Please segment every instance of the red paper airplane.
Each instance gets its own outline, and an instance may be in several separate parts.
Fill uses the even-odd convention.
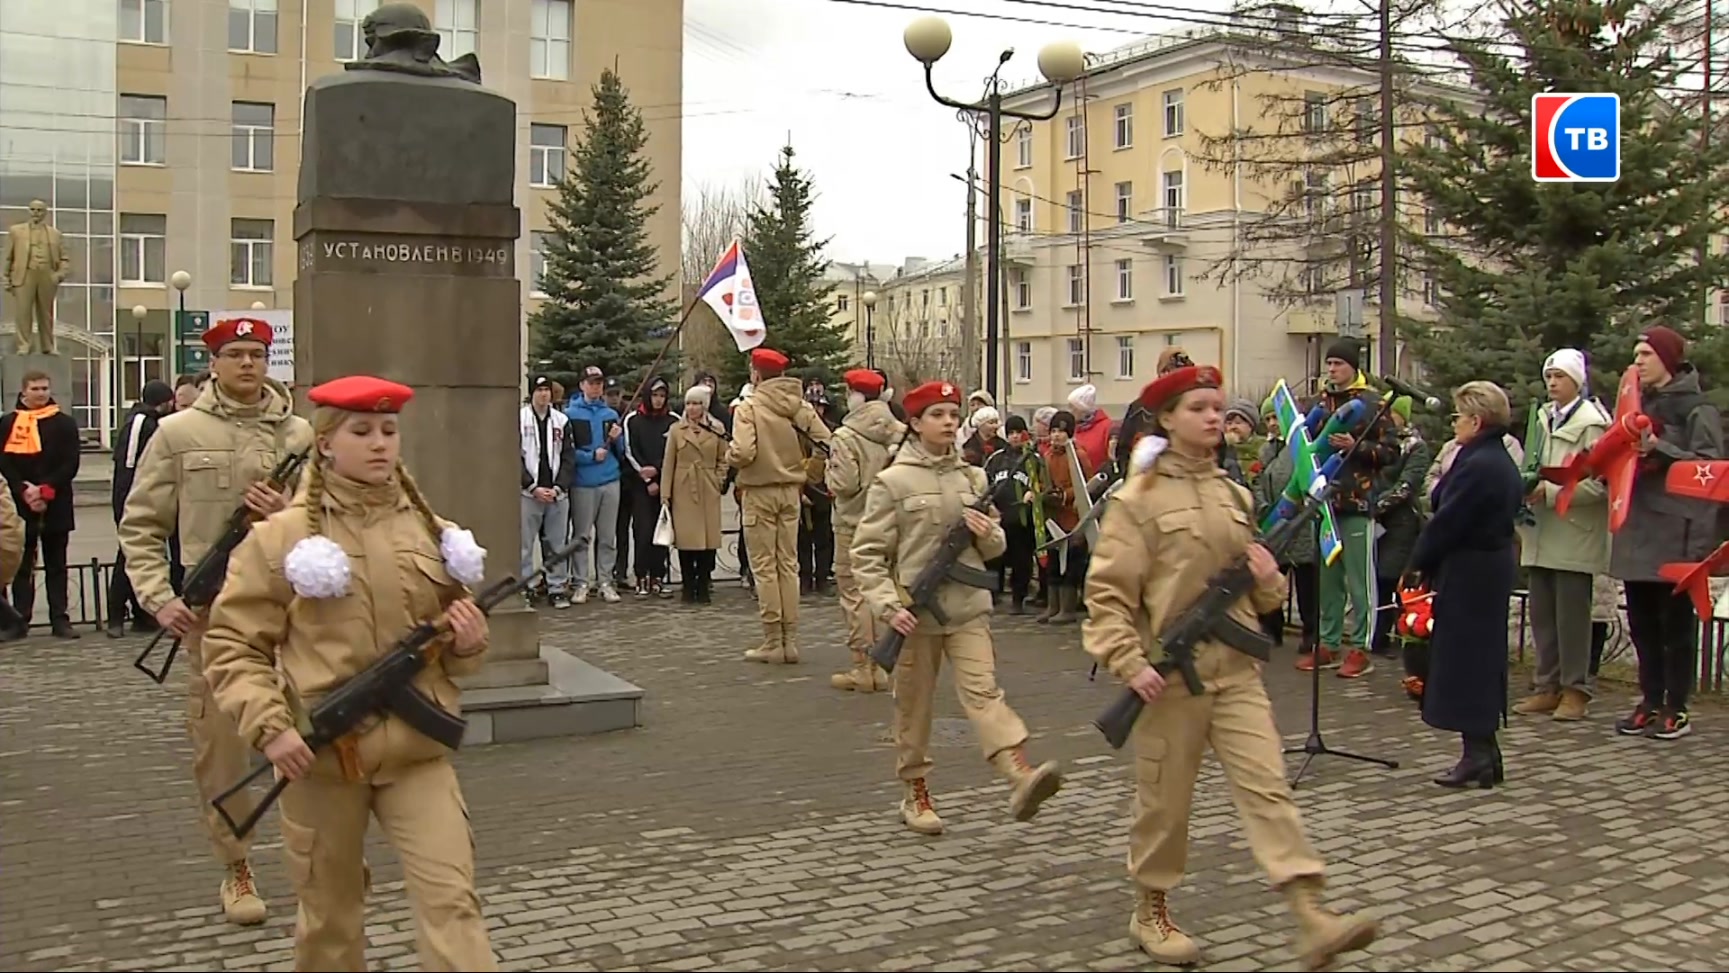
[[[1714,613],[1710,583],[1712,575],[1729,565],[1729,542],[1725,542],[1702,561],[1692,563],[1682,562],[1663,564],[1660,569],[1660,577],[1675,583],[1677,594],[1686,594],[1693,600],[1698,617],[1705,620],[1712,618]]]
[[[1681,497],[1707,500],[1718,503],[1729,503],[1729,460],[1683,460],[1674,462],[1670,467],[1666,479],[1667,492]]]
[[[1651,431],[1652,423],[1641,411],[1640,383],[1636,366],[1629,366],[1621,380],[1613,423],[1589,450],[1574,455],[1562,466],[1540,468],[1540,477],[1561,487],[1554,507],[1564,516],[1579,482],[1594,477],[1603,477],[1607,482],[1610,509],[1609,524],[1611,531],[1618,531],[1627,517],[1639,457],[1635,447]]]

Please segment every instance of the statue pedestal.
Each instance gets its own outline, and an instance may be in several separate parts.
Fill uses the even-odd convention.
[[[63,411],[69,411],[72,394],[71,364],[69,358],[59,355],[33,354],[6,354],[0,361],[0,411],[8,411],[12,408],[21,389],[23,375],[31,371],[42,371],[50,376],[54,398],[62,404]]]
[[[349,71],[320,78],[305,91],[298,203],[294,218],[298,273],[294,285],[296,378],[306,386],[360,372],[408,384],[417,393],[402,420],[404,460],[436,510],[473,532],[489,553],[486,584],[517,572],[520,546],[520,457],[518,431],[523,361],[520,288],[515,261],[522,216],[514,203],[517,115],[512,101],[470,82],[381,71]],[[642,690],[539,642],[536,614],[518,601],[493,612],[488,663],[463,682],[469,742],[476,744],[635,727]]]

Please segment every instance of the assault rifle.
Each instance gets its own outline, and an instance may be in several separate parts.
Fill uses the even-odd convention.
[[[951,526],[938,552],[922,569],[909,590],[909,610],[925,610],[940,625],[948,625],[948,619],[937,604],[938,591],[944,583],[951,581],[987,590],[994,589],[998,581],[995,574],[959,563],[960,556],[973,545],[975,538],[963,515],[960,521]],[[875,664],[892,674],[907,637],[885,625],[885,632],[869,653]],[[998,483],[994,489],[989,489],[968,508],[984,513],[997,504],[997,499],[1002,490],[1015,488],[1015,480],[1008,478]]]
[[[1191,695],[1200,696],[1206,691],[1195,667],[1194,652],[1200,641],[1213,638],[1264,662],[1270,658],[1271,641],[1261,632],[1252,630],[1230,618],[1227,612],[1257,585],[1245,552],[1207,581],[1207,589],[1200,598],[1162,630],[1156,639],[1165,657],[1154,666],[1161,676],[1179,673]],[[1300,537],[1313,544],[1308,529],[1336,488],[1329,478],[1316,491],[1305,494],[1303,503],[1292,513],[1255,539],[1279,560]],[[1119,749],[1125,744],[1145,702],[1135,690],[1125,688],[1118,700],[1093,721],[1112,748]]]
[[[449,630],[447,619],[443,616],[431,621],[423,621],[401,637],[391,650],[318,701],[295,727],[314,754],[354,735],[362,722],[375,714],[394,713],[412,728],[453,750],[460,747],[467,721],[448,712],[413,685],[413,679],[430,664],[426,646]],[[249,816],[237,823],[223,805],[275,766],[265,762],[210,802],[238,839],[248,834],[291,781],[280,776]],[[538,584],[550,566],[572,557],[581,538],[543,558],[543,566],[523,580],[505,577],[476,596],[475,603],[485,615],[506,600]]]
[[[225,580],[230,556],[245,538],[257,516],[248,508],[243,500],[230,515],[224,534],[199,560],[185,576],[181,598],[189,609],[201,613],[213,603]],[[263,482],[273,490],[282,492],[294,484],[310,455],[310,448],[285,456],[267,476]],[[160,670],[152,670],[145,661],[168,632],[164,629],[158,632],[134,662],[134,666],[158,684],[164,683],[168,672],[182,645],[182,637],[174,638]]]

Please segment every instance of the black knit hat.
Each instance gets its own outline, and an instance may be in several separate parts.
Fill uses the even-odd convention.
[[[1362,348],[1360,343],[1355,339],[1342,336],[1327,346],[1323,356],[1323,362],[1334,359],[1342,360],[1350,364],[1353,368],[1360,369]]]

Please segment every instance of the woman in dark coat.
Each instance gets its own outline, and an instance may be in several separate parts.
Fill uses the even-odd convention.
[[[1521,475],[1501,442],[1511,419],[1507,394],[1493,383],[1478,381],[1461,386],[1454,394],[1453,430],[1461,446],[1451,468],[1435,487],[1433,516],[1419,535],[1409,568],[1424,576],[1434,594],[1429,676],[1423,696],[1423,720],[1433,727],[1462,734],[1463,754],[1457,766],[1434,779],[1441,786],[1490,788],[1505,778],[1496,733],[1506,711],[1508,669],[1507,610],[1516,577],[1514,521],[1523,501]]]

